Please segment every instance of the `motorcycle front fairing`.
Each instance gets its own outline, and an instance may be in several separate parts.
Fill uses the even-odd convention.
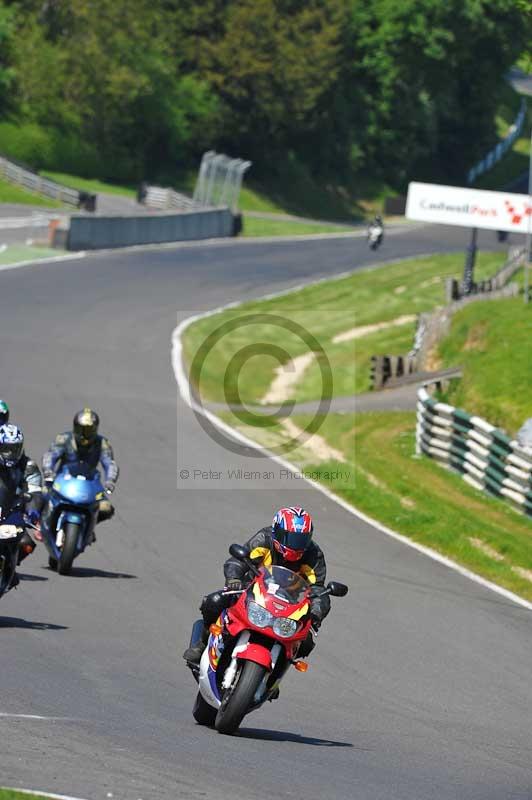
[[[43,527],[45,545],[53,558],[58,559],[61,553],[60,533],[65,523],[70,522],[80,525],[81,535],[78,541],[78,552],[82,552],[85,546],[88,533],[94,529],[100,500],[105,496],[99,473],[80,466],[76,469],[71,464],[69,468],[64,468],[56,477],[48,495],[48,501],[50,508],[50,527]]]
[[[221,706],[221,692],[231,686],[240,662],[246,660],[253,661],[265,667],[267,671],[263,684],[258,691],[253,708],[257,708],[265,701],[275,688],[293,660],[299,645],[306,637],[311,626],[309,596],[311,586],[304,578],[283,567],[263,568],[247,591],[242,594],[235,605],[224,611],[216,624],[219,632],[211,634],[201,659],[198,680],[201,693],[207,703],[217,708]],[[294,627],[293,635],[281,636],[275,633],[274,624]],[[264,618],[258,620],[258,625],[253,624],[249,615],[250,604],[254,611],[258,608],[263,609]],[[220,681],[219,666],[223,674]]]

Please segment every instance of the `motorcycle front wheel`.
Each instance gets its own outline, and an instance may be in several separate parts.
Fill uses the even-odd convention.
[[[265,667],[252,661],[245,660],[243,663],[233,687],[227,691],[222,700],[222,704],[217,713],[215,723],[216,730],[221,733],[230,734],[235,733],[253,702],[254,696],[267,671]]]
[[[198,724],[212,727],[214,725],[217,713],[217,709],[207,703],[202,696],[200,692],[198,692],[194,705],[192,713],[194,718]]]
[[[60,558],[57,565],[57,570],[59,574],[66,575],[70,573],[76,553],[77,544],[80,528],[79,524],[71,522],[66,522],[64,529],[65,536]]]

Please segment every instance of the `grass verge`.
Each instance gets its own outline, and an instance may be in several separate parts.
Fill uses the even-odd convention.
[[[109,183],[96,179],[87,179],[59,172],[43,171],[42,175],[60,184],[80,191],[84,191],[95,194],[102,193],[119,195],[133,198],[136,197],[136,189],[129,187]]]
[[[243,237],[287,236],[313,234],[348,233],[349,229],[341,229],[332,225],[284,220],[278,220],[262,219],[244,215]]]
[[[443,366],[460,363],[465,368],[462,380],[452,384],[445,398],[450,404],[470,410],[514,434],[528,417],[532,417],[532,360],[531,355],[532,329],[532,308],[524,304],[522,296],[495,302],[475,303],[465,307],[453,317],[450,335],[441,343],[438,352]]]
[[[460,276],[462,269],[463,255],[449,254],[407,260],[378,269],[362,269],[345,278],[329,281],[271,300],[251,302],[198,321],[187,330],[184,336],[185,357],[192,365],[202,343],[213,346],[207,356],[198,360],[190,376],[206,400],[223,401],[226,389],[231,401],[256,402],[265,395],[273,380],[276,367],[315,348],[304,332],[310,332],[322,349],[322,353],[302,374],[291,397],[297,402],[319,399],[322,389],[322,367],[327,360],[333,372],[332,394],[338,397],[369,390],[370,355],[407,352],[413,344],[414,321],[394,327],[385,327],[348,341],[334,344],[333,337],[359,326],[376,325],[431,309],[444,302],[445,277]],[[501,263],[501,254],[482,253],[479,257],[476,275],[479,279],[493,273]],[[262,343],[255,356],[248,351],[248,360],[232,360],[249,342]],[[277,316],[277,321],[243,324],[250,315],[264,313]],[[223,325],[234,326],[234,330],[224,333]]]
[[[344,460],[318,458],[313,445],[309,444],[286,451],[286,457],[307,475],[323,484],[368,515],[396,531],[454,560],[491,581],[532,601],[532,521],[518,514],[504,503],[476,491],[455,474],[442,468],[428,457],[415,457],[415,414],[410,412],[368,412],[363,414],[328,414],[317,434],[328,444],[343,453]],[[263,429],[248,425],[224,412],[223,419],[260,444],[280,447],[289,439],[280,422]],[[302,430],[311,421],[309,416],[298,415],[289,419]]]
[[[20,262],[36,260],[47,258],[60,256],[63,252],[47,247],[42,246],[17,245],[8,245],[5,250],[0,248],[0,265],[8,265]]]
[[[332,413],[311,423],[311,416],[298,414],[283,419],[239,413],[238,417],[228,411],[220,414],[221,418],[250,438],[281,453],[310,477],[318,481],[374,519],[417,542],[443,554],[489,580],[532,602],[532,521],[514,511],[508,504],[479,492],[429,458],[415,456],[415,412]],[[185,355],[189,363],[202,343],[220,331],[225,334],[214,348],[217,352],[203,375],[191,371],[204,393],[221,400],[227,374],[238,387],[243,402],[257,402],[269,385],[274,357],[254,349],[248,363],[239,371],[238,351],[261,342],[292,350],[296,356],[306,349],[303,342],[296,346],[281,324],[278,330],[266,321],[244,326],[245,315],[267,312],[280,315],[281,319],[300,322],[322,342],[349,327],[356,313],[356,325],[366,325],[432,307],[442,300],[442,277],[459,272],[461,257],[448,255],[393,264],[386,268],[361,271],[350,276],[309,287],[280,298],[255,302],[200,320],[185,333]],[[469,305],[455,316],[450,337],[439,349],[443,363],[463,364],[465,375],[460,394],[450,400],[503,426],[513,428],[532,412],[532,400],[529,393],[532,377],[528,343],[532,329],[531,310],[519,298]],[[367,387],[358,375],[367,373],[367,358],[378,346],[397,353],[411,342],[412,330],[408,325],[385,329],[363,337],[351,351],[327,349],[337,389],[346,394],[348,375],[355,386]],[[310,366],[301,379],[295,399],[304,400],[318,387]],[[494,272],[501,257],[484,255],[477,277]],[[308,427],[313,435],[294,444],[293,436]]]
[[[28,191],[4,180],[0,179],[0,203],[9,203],[31,205],[52,208],[60,208],[64,206],[61,203],[52,199]]]
[[[23,792],[11,789],[6,789],[0,788],[0,800],[28,800],[28,798],[34,798],[34,800],[49,800],[45,796],[35,793],[36,794],[31,793]]]

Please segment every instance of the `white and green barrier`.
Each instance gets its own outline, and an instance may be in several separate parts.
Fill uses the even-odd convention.
[[[448,468],[460,473],[470,485],[491,495],[507,499],[513,506],[527,515],[532,517],[532,450],[523,448],[503,431],[485,420],[432,398],[424,386],[418,392],[416,442],[417,451],[435,459]]]

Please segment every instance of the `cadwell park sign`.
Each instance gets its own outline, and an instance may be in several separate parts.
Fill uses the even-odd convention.
[[[504,192],[487,191],[442,185],[413,182],[409,184],[406,209],[406,217],[413,220],[464,227],[514,232],[526,234],[532,224],[532,201],[527,195]]]

